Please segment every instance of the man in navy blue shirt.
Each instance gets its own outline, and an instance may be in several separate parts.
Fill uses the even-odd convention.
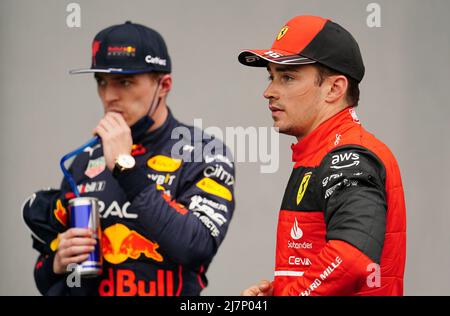
[[[67,280],[71,264],[82,263],[94,248],[96,241],[89,229],[67,228],[68,201],[75,196],[65,179],[59,190],[37,191],[24,206],[24,217],[33,234],[33,247],[40,252],[34,274],[38,289],[44,295],[169,295],[198,295],[207,284],[205,273],[226,234],[234,209],[234,165],[226,147],[219,140],[209,137],[194,139],[185,135],[194,135],[194,128],[176,121],[166,103],[166,98],[172,87],[171,62],[164,40],[158,32],[142,25],[127,22],[105,29],[97,34],[92,45],[92,63],[89,69],[74,70],[70,73],[94,73],[105,114],[92,132],[101,138],[101,144],[89,147],[75,159],[70,168],[81,196],[99,198],[102,235],[100,240],[103,257],[102,274],[96,278],[82,278],[80,286],[71,286]]]

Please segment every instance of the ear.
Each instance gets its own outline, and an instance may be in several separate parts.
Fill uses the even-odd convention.
[[[334,75],[336,76],[331,76],[326,79],[329,81],[329,89],[325,98],[326,102],[330,103],[334,103],[338,101],[342,98],[345,97],[348,85],[348,81],[346,77],[342,75]]]
[[[172,78],[170,74],[164,74],[160,79],[160,88],[159,95],[160,97],[164,97],[168,95],[172,88]]]

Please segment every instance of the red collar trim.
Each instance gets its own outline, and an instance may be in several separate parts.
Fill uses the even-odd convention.
[[[360,124],[353,107],[345,109],[323,122],[309,134],[297,143],[291,145],[292,152],[292,161],[297,162],[317,152],[325,146],[333,146],[338,137],[337,135],[341,135],[349,127],[348,124],[355,126],[352,124]]]

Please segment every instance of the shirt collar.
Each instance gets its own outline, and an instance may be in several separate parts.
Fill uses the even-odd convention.
[[[355,124],[360,124],[353,107],[349,107],[336,114],[322,123],[315,129],[297,143],[291,145],[292,152],[292,161],[297,162],[314,154],[326,146],[332,147],[336,146],[343,132]]]
[[[142,142],[144,146],[146,146],[150,145],[153,147],[158,144],[162,142],[166,142],[171,135],[172,131],[173,128],[177,125],[177,121],[176,120],[173,116],[171,111],[169,107],[168,108],[168,114],[166,119],[162,125],[156,129],[146,134]]]

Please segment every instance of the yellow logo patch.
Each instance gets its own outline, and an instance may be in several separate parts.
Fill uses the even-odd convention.
[[[58,236],[54,239],[51,241],[50,246],[51,250],[54,252],[58,249],[59,243],[59,233]]]
[[[151,157],[147,162],[148,167],[149,167],[157,171],[164,172],[173,172],[175,171],[181,166],[182,160],[178,159],[173,159],[173,158],[161,155],[156,155],[158,156]]]
[[[310,179],[312,174],[312,172],[309,172],[305,174],[300,184],[297,195],[297,205],[299,205],[305,193]]]
[[[232,195],[229,189],[225,187],[213,180],[209,178],[203,178],[203,179],[199,181],[196,185],[197,187],[206,192],[220,197],[226,200],[231,201],[232,201]]]
[[[284,26],[280,31],[278,34],[277,39],[278,40],[280,40],[287,32],[289,28],[288,26]]]

